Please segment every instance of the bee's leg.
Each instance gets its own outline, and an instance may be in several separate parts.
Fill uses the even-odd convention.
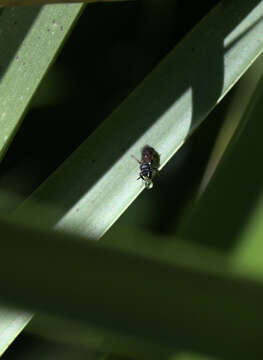
[[[145,188],[147,189],[151,189],[153,186],[153,182],[150,180],[146,181],[145,182]]]

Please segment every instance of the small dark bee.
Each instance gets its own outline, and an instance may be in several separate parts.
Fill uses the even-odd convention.
[[[142,150],[141,155],[141,159],[140,161],[136,159],[140,165],[140,175],[138,179],[137,180],[141,178],[144,182],[145,183],[145,187],[148,189],[152,188],[153,184],[152,178],[157,174],[158,174],[158,169],[160,165],[160,156],[155,150],[155,149],[148,145],[145,145]]]

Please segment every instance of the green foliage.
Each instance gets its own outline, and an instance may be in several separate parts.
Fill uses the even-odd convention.
[[[2,10],[0,16],[1,23],[0,28],[1,70],[1,79],[0,88],[1,108],[0,123],[1,127],[0,140],[0,159],[4,156],[6,150],[13,138],[30,101],[44,75],[53,61],[65,38],[84,5],[68,5],[37,7],[6,8]]]
[[[189,196],[182,206],[185,210],[176,229],[176,238],[171,234],[150,234],[131,225],[119,226],[120,222],[98,243],[90,242],[102,237],[143,190],[143,184],[138,180],[138,165],[132,156],[139,158],[141,146],[150,143],[161,155],[161,170],[211,112],[207,120],[211,122],[220,102],[263,50],[262,26],[263,1],[234,0],[230,2],[220,2],[172,50],[106,120],[97,125],[87,104],[95,103],[97,109],[104,100],[94,94],[106,94],[89,88],[83,93],[77,81],[72,81],[80,105],[73,104],[69,118],[71,129],[79,126],[76,117],[87,118],[90,124],[88,138],[43,182],[12,214],[4,210],[5,219],[0,222],[2,259],[0,263],[2,300],[9,308],[0,308],[1,330],[5,335],[0,338],[0,354],[4,351],[37,311],[40,320],[31,326],[32,331],[53,339],[113,353],[110,358],[130,357],[163,359],[200,358],[194,352],[232,359],[261,358],[262,315],[260,308],[262,301],[261,241],[262,235],[261,173],[260,166],[261,155],[262,81],[258,86],[241,120],[239,128],[208,187],[197,202]],[[2,52],[0,95],[2,105],[0,115],[0,142],[2,159],[13,139],[31,99],[84,5],[69,4],[39,8],[8,8],[0,13],[0,48]],[[173,9],[173,3],[169,1],[156,7],[145,1],[149,29],[162,6],[167,6],[163,14],[169,15],[168,6]],[[84,48],[98,60],[96,52],[92,54],[92,36],[88,36],[85,43],[82,38],[83,61],[73,66],[76,73],[84,71],[86,59]],[[66,124],[61,109],[54,114],[60,121],[55,150],[50,159],[59,151]],[[165,199],[180,189],[170,186],[160,195]],[[215,137],[210,131],[199,143],[205,143]],[[135,63],[141,57],[143,40],[137,50]],[[135,212],[144,218],[147,212],[137,207]],[[10,305],[30,312],[9,310]],[[137,68],[136,80],[142,79],[141,70]],[[124,98],[128,91],[127,87],[117,99]],[[47,149],[51,146],[47,137],[45,145]],[[49,124],[51,134],[54,130],[53,123]],[[40,139],[41,134],[34,134],[35,139]],[[190,211],[186,206],[190,197]],[[102,38],[107,36],[106,31],[102,31]],[[93,47],[99,49],[99,40]],[[127,50],[127,59],[133,53]],[[102,76],[99,81],[106,86]],[[131,79],[128,88],[134,85]],[[22,180],[16,176],[16,183]],[[261,68],[257,76],[262,76]]]
[[[170,358],[185,346],[197,348],[202,352],[212,353],[218,356],[227,356],[230,352],[245,360],[250,355],[254,357],[261,353],[261,346],[254,334],[261,334],[263,329],[263,313],[258,311],[263,299],[262,281],[247,281],[245,275],[231,269],[219,267],[216,271],[200,270],[202,265],[199,258],[199,266],[182,266],[175,257],[173,264],[158,260],[136,255],[88,240],[64,234],[44,231],[38,228],[19,226],[13,223],[0,221],[3,236],[1,252],[3,258],[0,265],[0,270],[3,275],[1,280],[2,300],[15,306],[34,309],[40,312],[75,320],[86,326],[86,345],[104,350],[113,351],[123,354],[128,353],[132,356],[147,357],[155,359]],[[207,344],[208,330],[213,334]],[[213,255],[207,255],[207,259],[212,263]],[[227,287],[228,291],[222,299],[221,295]],[[9,267],[10,258],[13,258],[13,267]],[[245,329],[255,329],[247,334]]]

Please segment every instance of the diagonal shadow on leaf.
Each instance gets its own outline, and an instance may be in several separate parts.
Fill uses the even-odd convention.
[[[0,13],[0,47],[1,51],[0,62],[0,82],[2,78],[11,61],[13,61],[14,57],[31,27],[41,10],[41,7],[26,7],[14,8],[14,7],[2,9]],[[8,46],[6,45],[8,40]]]

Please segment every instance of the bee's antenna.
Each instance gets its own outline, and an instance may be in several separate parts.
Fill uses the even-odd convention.
[[[135,156],[131,155],[131,157],[135,159],[139,164],[141,163]]]

